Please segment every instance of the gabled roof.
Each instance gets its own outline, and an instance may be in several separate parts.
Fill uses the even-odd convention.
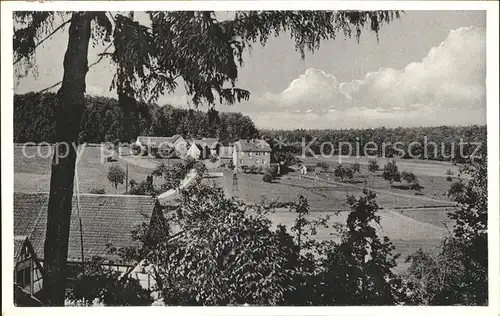
[[[174,143],[178,140],[180,140],[185,141],[185,140],[181,135],[177,134],[171,137],[171,142]]]
[[[114,254],[110,256],[108,252],[107,243],[117,248],[138,245],[138,242],[132,240],[131,231],[138,225],[147,221],[146,216],[151,216],[156,200],[148,196],[79,194],[80,214],[82,221],[83,234],[84,256],[86,260],[94,256],[101,256],[108,260],[119,261],[120,257]],[[14,193],[14,235],[24,235],[28,237],[38,258],[43,259],[44,244],[47,221],[48,193]],[[74,195],[71,222],[68,255],[68,261],[81,261],[80,231],[76,203],[76,198]]]
[[[245,139],[241,139],[234,143],[234,150],[241,152],[271,152],[271,148],[270,146],[266,141],[257,139],[253,139],[249,140]]]
[[[197,139],[193,139],[190,143],[192,144],[196,144],[199,148],[204,147],[206,147],[210,149],[215,149],[219,143],[219,139],[217,138],[202,138],[201,140]]]
[[[14,236],[14,267],[17,262],[18,257],[20,256],[22,252],[26,242],[29,242],[27,236],[21,235],[23,236]]]

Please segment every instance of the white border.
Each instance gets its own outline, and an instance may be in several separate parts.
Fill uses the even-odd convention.
[[[12,291],[13,251],[12,247],[13,219],[12,209],[13,205],[13,117],[12,109],[13,97],[12,39],[13,30],[12,10],[60,10],[98,10],[121,11],[125,9],[138,11],[153,10],[218,10],[222,11],[276,9],[280,10],[317,9],[348,9],[377,10],[386,9],[411,10],[487,10],[487,119],[489,164],[488,169],[489,201],[489,240],[488,244],[489,254],[490,305],[486,307],[304,307],[148,307],[125,307],[115,308],[93,307],[91,313],[109,314],[136,315],[142,312],[146,314],[175,314],[259,315],[358,315],[362,314],[385,315],[390,314],[401,315],[442,314],[465,315],[499,315],[500,282],[499,245],[499,165],[500,161],[499,148],[499,83],[498,70],[499,16],[498,3],[494,1],[428,1],[424,2],[412,1],[286,1],[208,1],[124,2],[85,1],[25,2],[3,1],[1,5],[2,55],[2,81],[1,108],[2,126],[1,130],[2,140],[1,162],[2,168],[2,259],[2,315],[64,315],[71,312],[74,316],[89,314],[89,308],[17,308],[13,306]]]

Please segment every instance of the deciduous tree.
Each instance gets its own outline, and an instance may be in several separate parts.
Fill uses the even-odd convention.
[[[399,171],[395,161],[394,161],[387,163],[384,167],[382,177],[389,182],[392,187],[393,182],[400,182],[401,180],[401,175]]]
[[[113,165],[109,167],[107,175],[108,180],[111,182],[116,192],[118,184],[123,184],[125,179],[125,171],[118,165]]]

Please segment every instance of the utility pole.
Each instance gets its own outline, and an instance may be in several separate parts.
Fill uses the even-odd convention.
[[[236,167],[233,171],[233,178],[232,195],[234,197],[238,197],[239,193],[238,188],[238,183]]]
[[[128,162],[126,165],[126,184],[125,182],[126,186],[126,192],[125,192],[127,195],[128,191]]]

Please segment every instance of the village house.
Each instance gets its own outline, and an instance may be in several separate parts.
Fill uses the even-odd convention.
[[[147,289],[152,289],[155,283],[153,276],[149,273],[137,268],[138,262],[127,262],[116,253],[110,253],[110,246],[117,248],[136,246],[140,246],[140,242],[132,238],[132,231],[145,221],[148,215],[151,219],[163,215],[164,206],[160,205],[155,199],[149,196],[81,194],[74,197],[68,251],[68,271],[79,271],[83,258],[86,262],[96,256],[102,257],[105,261],[105,267],[124,273],[130,274],[139,281],[142,286]],[[41,275],[43,268],[44,244],[47,221],[48,193],[14,193],[14,226],[15,244],[15,284],[29,294],[36,295],[43,287]],[[80,232],[79,215],[83,224]],[[72,279],[70,274],[68,281]]]
[[[235,166],[235,170],[240,171],[244,169],[253,167],[266,169],[270,167],[271,157],[271,147],[266,141],[262,140],[254,139],[249,140],[241,139],[234,143],[233,148],[233,165]]]
[[[138,136],[137,139],[136,144],[140,147],[143,152],[153,153],[158,151],[165,150],[167,147],[174,148],[176,153],[176,156],[180,158],[185,156],[188,150],[189,146],[188,142],[180,135],[176,134],[176,135],[170,137],[148,136]]]
[[[195,159],[206,159],[212,157],[217,157],[220,146],[219,139],[217,138],[203,138],[200,140],[196,140],[194,139],[189,142],[190,143],[189,148],[187,152],[187,155]]]

